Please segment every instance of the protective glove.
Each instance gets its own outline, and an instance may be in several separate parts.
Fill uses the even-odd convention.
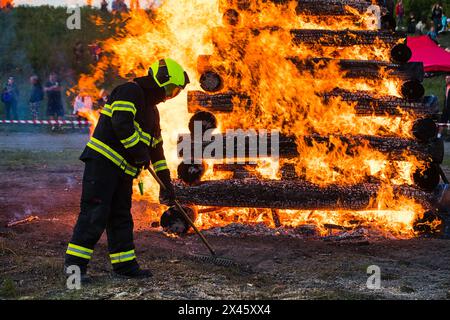
[[[158,176],[164,184],[166,188],[165,190],[161,186],[160,190],[159,199],[160,203],[166,205],[171,206],[175,204],[176,195],[171,181],[170,174],[169,170],[165,170],[157,173]]]
[[[147,168],[149,167],[151,160],[148,150],[144,144],[139,142],[138,144],[137,144],[128,150],[132,156],[134,160],[134,162],[138,168],[143,168],[141,167]]]

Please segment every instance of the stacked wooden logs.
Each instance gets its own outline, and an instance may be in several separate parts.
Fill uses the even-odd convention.
[[[332,135],[348,147],[346,151],[350,153],[364,145],[381,152],[394,161],[405,159],[405,154],[411,154],[426,163],[425,169],[414,173],[414,186],[394,186],[394,195],[412,197],[427,208],[432,208],[435,200],[432,192],[438,184],[442,173],[439,166],[443,162],[444,146],[442,141],[436,138],[437,130],[434,119],[439,109],[435,98],[426,96],[423,84],[424,72],[422,63],[409,62],[412,54],[406,43],[405,33],[388,30],[308,30],[294,29],[288,30],[292,38],[292,45],[334,46],[339,47],[359,45],[374,46],[381,42],[390,48],[390,61],[336,59],[330,56],[320,56],[313,58],[285,57],[301,71],[314,72],[321,68],[326,68],[331,63],[336,63],[348,78],[374,79],[392,76],[402,80],[401,98],[394,96],[377,96],[361,91],[347,91],[339,88],[319,94],[324,103],[335,97],[355,104],[355,111],[358,116],[381,116],[398,117],[406,114],[416,117],[411,139],[388,136],[342,135]],[[288,165],[281,168],[282,180],[264,180],[254,174],[255,165],[251,163],[214,165],[214,172],[232,172],[232,180],[200,181],[207,167],[201,161],[194,164],[179,164],[179,177],[183,182],[178,182],[175,186],[178,197],[184,204],[224,207],[244,207],[298,209],[312,210],[317,209],[346,209],[357,210],[366,209],[379,191],[380,185],[375,181],[368,181],[352,186],[342,186],[337,184],[321,187],[305,181]],[[201,121],[201,132],[218,127],[215,114],[225,115],[233,112],[236,97],[240,102],[240,107],[247,105],[249,109],[256,104],[246,92],[230,91],[220,72],[209,65],[210,56],[199,56],[198,68],[202,91],[188,91],[188,111],[193,114],[189,127],[193,136],[195,121]],[[297,13],[313,15],[352,15],[347,6],[364,13],[372,2],[363,0],[303,0],[297,1]],[[224,23],[235,27],[236,32],[245,27],[238,24],[240,12],[255,10],[257,1],[286,5],[294,0],[221,0],[221,9],[224,14]],[[302,157],[298,150],[299,139],[281,134],[279,138],[279,157],[285,159]],[[320,143],[332,149],[331,136],[312,134],[302,138],[305,145]],[[248,141],[248,136],[244,142],[245,156],[253,155],[255,146]],[[212,142],[200,142],[201,151],[207,148]],[[278,27],[263,27],[270,32],[280,32]],[[244,31],[257,35],[261,28]],[[198,146],[191,142],[191,156]],[[214,43],[216,50],[221,51],[219,44]],[[187,137],[180,135],[180,141]],[[180,151],[179,157],[186,156]],[[270,157],[270,138],[268,148]]]

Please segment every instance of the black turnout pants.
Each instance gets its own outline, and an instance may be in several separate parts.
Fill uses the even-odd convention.
[[[106,228],[109,253],[114,270],[120,272],[127,272],[139,268],[134,254],[133,231],[133,222],[131,212],[133,178],[125,173],[116,165],[105,159],[86,159],[82,186],[81,211],[74,229],[73,235],[66,253],[65,266],[78,265],[82,271],[85,271],[95,246]]]

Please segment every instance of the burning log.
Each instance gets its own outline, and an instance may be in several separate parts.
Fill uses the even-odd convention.
[[[439,165],[434,163],[428,163],[424,169],[418,169],[413,175],[414,184],[423,190],[430,192],[434,190],[438,185],[440,181],[440,174]]]
[[[435,100],[430,97],[425,97],[421,99],[414,99],[417,101],[406,101],[400,98],[392,96],[385,96],[376,98],[365,91],[358,91],[352,92],[340,89],[336,89],[323,95],[325,99],[336,97],[340,98],[344,101],[352,103],[356,103],[355,110],[358,115],[399,115],[403,112],[412,112],[417,115],[426,115],[437,114],[439,107]],[[408,92],[410,84],[407,84],[405,88],[405,94],[415,94]],[[415,93],[418,95],[421,94],[421,90]],[[413,87],[414,83],[410,86]]]
[[[374,77],[380,75],[380,70],[384,69],[394,76],[407,80],[414,80],[423,81],[424,75],[423,63],[415,62],[408,63],[412,55],[410,48],[406,45],[401,43],[394,46],[391,50],[391,63],[382,61],[351,60],[345,59],[338,60],[340,68],[348,72],[347,77]],[[210,61],[211,55],[199,55],[197,62],[197,71],[202,75],[200,81],[202,87],[205,91],[214,90],[220,87],[219,82],[222,86],[223,81],[220,76],[211,65]],[[313,70],[318,67],[318,63],[323,62],[325,68],[328,62],[336,60],[332,58],[316,58],[304,60],[296,57],[287,57],[301,70]],[[209,72],[214,73],[214,76],[207,73]]]
[[[390,62],[401,64],[408,62],[412,55],[410,48],[405,44],[406,38],[406,33],[402,32],[387,31],[353,30],[330,30],[308,29],[295,29],[287,30],[277,27],[263,27],[265,28],[253,29],[234,28],[232,31],[236,36],[230,37],[239,39],[231,43],[222,41],[220,38],[213,38],[213,43],[216,49],[216,53],[224,59],[231,48],[235,50],[238,55],[236,58],[244,56],[248,43],[254,41],[253,38],[257,37],[264,31],[272,33],[281,32],[290,32],[292,44],[295,46],[302,45],[307,45],[311,46],[313,50],[322,46],[331,47],[348,47],[358,45],[367,46],[371,46],[383,43],[391,47],[390,52]],[[221,28],[217,28],[215,33],[220,34],[228,31]],[[334,57],[324,57],[328,59]]]
[[[417,219],[414,224],[414,231],[421,235],[426,235],[445,236],[445,232],[446,224],[444,219],[434,211],[428,211],[423,214],[423,216]],[[437,226],[435,225],[439,226],[434,228],[431,226]]]
[[[189,91],[187,104],[189,113],[193,113],[199,110],[205,110],[213,112],[219,112],[228,113],[233,111],[233,99],[246,99],[248,106],[250,106],[252,102],[249,97],[243,94],[238,94],[230,92],[210,95],[201,91]]]
[[[346,72],[345,77],[350,78],[383,78],[387,76],[392,76],[406,81],[415,80],[422,82],[424,78],[424,72],[423,63],[417,62],[412,62],[404,64],[398,64],[380,61],[350,60],[337,60],[329,58],[316,58],[304,60],[294,57],[290,57],[289,59],[295,64],[300,71],[307,70],[313,72],[318,69],[324,69],[332,62],[336,61],[341,69]]]
[[[207,71],[201,75],[200,81],[200,85],[203,90],[209,92],[216,92],[222,89],[223,87],[223,83],[222,79],[219,74],[216,73],[212,71]]]
[[[194,133],[195,129],[195,124],[198,122],[202,123],[201,124],[201,130],[202,134],[206,132],[208,130],[217,128],[217,120],[215,116],[211,113],[206,111],[197,111],[191,118],[188,126],[191,133]]]
[[[180,235],[186,234],[190,230],[190,225],[186,219],[181,214],[176,207],[171,207],[163,213],[160,220],[160,224],[164,231],[170,233]],[[186,212],[193,222],[197,217],[197,211],[195,207],[189,206],[183,206]]]
[[[430,160],[436,163],[442,163],[444,156],[444,143],[439,139],[435,139],[427,143],[421,143],[417,141],[409,139],[393,137],[367,136],[368,135],[346,136],[340,135],[342,136],[332,136],[338,139],[347,146],[347,151],[350,155],[357,151],[357,148],[362,145],[367,145],[375,150],[389,155],[390,160],[401,160],[405,151],[415,155],[418,159],[425,160]],[[330,142],[330,138],[317,135],[313,135],[304,137],[306,143],[311,146],[315,143],[326,143],[331,149],[335,146]]]
[[[400,65],[386,62],[372,61],[348,60],[338,60],[339,67],[345,72],[345,78],[369,78],[373,79],[391,77],[399,78],[405,81],[402,87],[402,92],[405,98],[412,99],[418,99],[422,97],[424,93],[423,87],[420,83],[424,78],[424,73],[423,64],[417,62]],[[219,91],[224,88],[222,77],[214,71],[209,70],[202,73],[200,80],[200,86],[204,91],[212,93]],[[333,59],[323,58],[304,60],[300,60],[296,58],[287,58],[294,63],[301,72],[308,71],[314,75],[315,71],[326,68]]]
[[[355,110],[357,115],[362,116],[370,116],[375,115],[379,116],[392,115],[401,115],[405,112],[412,112],[417,115],[431,115],[439,112],[439,107],[436,100],[426,96],[418,101],[406,101],[397,97],[388,96],[384,97],[376,98],[364,92],[350,92],[342,90],[334,90],[323,95],[325,104],[328,98],[340,97],[344,102],[356,103]],[[200,110],[221,113],[229,113],[233,111],[234,101],[240,101],[241,105],[250,107],[253,103],[248,95],[230,92],[211,95],[200,91],[188,91],[188,112],[193,113]]]
[[[384,96],[377,99],[384,100],[400,102],[406,99],[410,101],[419,101],[424,96],[425,90],[422,84],[419,81],[413,80],[402,83],[401,90],[400,90],[402,95],[404,99],[402,99],[392,96]],[[332,91],[324,94],[325,97],[329,97],[333,96],[340,97],[345,101],[349,101],[374,100],[378,100],[365,91],[349,91],[337,88]]]
[[[406,39],[406,33],[402,32],[379,31],[359,30],[320,30],[298,29],[294,29],[290,31],[293,38],[294,44],[309,44],[327,46],[343,46],[366,45],[371,45],[376,44],[378,40],[384,43],[395,45]]]
[[[37,220],[40,218],[37,216],[29,216],[29,217],[22,219],[10,222],[5,226],[8,227],[13,227],[18,225],[27,223],[31,222],[35,220]]]
[[[242,164],[244,165],[238,164],[215,164],[213,167],[214,172],[232,172],[233,174],[233,179],[243,179],[253,177],[255,177],[254,170],[255,168],[256,170],[256,165],[254,164]]]
[[[401,43],[399,43],[392,48],[390,54],[391,62],[400,64],[405,63],[406,63],[410,60],[412,56],[412,52],[410,48],[405,44]]]
[[[425,89],[422,84],[418,81],[416,80],[411,80],[413,81],[408,81],[402,84],[401,89],[402,96],[406,99],[416,101],[423,97],[425,93]]]
[[[346,153],[351,154],[356,154],[361,146],[366,146],[383,153],[387,155],[390,160],[403,160],[405,151],[416,156],[420,160],[431,161],[437,163],[442,163],[444,156],[444,142],[440,139],[434,139],[426,143],[421,143],[415,140],[403,138],[360,135],[347,136],[343,135],[322,136],[318,135],[311,135],[301,137],[306,145],[311,147],[315,144],[325,144],[331,152],[335,147],[330,138],[337,139],[346,147]],[[241,143],[236,143],[234,138],[223,135],[215,138],[218,139],[223,139],[221,143],[223,147],[222,153],[223,157],[242,157],[260,156],[260,140],[255,143],[249,143],[252,137],[248,136],[244,137]],[[295,158],[299,157],[298,149],[295,137],[280,136],[278,152],[280,158]],[[203,150],[200,156],[204,159],[216,157],[216,150],[212,149],[211,154],[205,154],[203,151],[212,144],[218,142],[216,141],[205,141],[199,146],[196,142],[191,142],[191,155],[197,156],[195,150],[200,147]],[[272,156],[272,145],[271,136],[268,135],[267,144],[264,156]],[[229,148],[227,141],[233,141],[234,152],[232,155],[228,154]],[[183,157],[186,150],[181,148],[178,156]],[[180,143],[186,143],[181,141],[183,141],[185,137],[180,136]]]
[[[196,186],[187,186],[182,183],[175,183],[176,194],[180,202],[187,204],[222,207],[240,207],[286,209],[311,210],[337,210],[341,209],[354,210],[364,210],[372,208],[377,209],[377,204],[373,202],[379,193],[381,185],[365,183],[347,186],[337,185],[336,184],[323,187],[307,182],[299,180],[267,180],[247,179],[245,180],[228,180],[206,181]],[[401,196],[413,198],[427,208],[432,208],[436,200],[433,194],[408,186],[393,186],[393,193],[396,197]]]
[[[207,168],[205,163],[199,164],[187,164],[183,162],[181,162],[178,167],[177,170],[179,180],[180,179],[184,182],[190,185],[193,185],[199,183],[205,173]]]
[[[368,7],[371,6],[371,1],[365,0],[268,0],[271,2],[278,5],[288,5],[293,2],[297,3],[296,11],[298,14],[323,15],[342,15],[351,14],[345,7],[347,6],[357,10],[361,13],[366,12]],[[221,11],[231,8],[238,10],[245,11],[250,10],[252,3],[256,4],[257,9],[262,3],[269,2],[266,0],[225,0],[220,0],[219,9]]]
[[[424,119],[420,119],[416,120],[413,126],[412,131],[413,129],[413,134],[417,140],[421,141],[422,142],[426,142],[436,137],[438,133],[438,128],[434,120],[430,118],[422,118]]]
[[[413,176],[414,184],[422,190],[430,192],[434,190],[438,185],[440,181],[440,174],[439,165],[434,163],[428,163],[424,169],[417,169]],[[214,171],[229,171],[233,172],[233,179],[259,178],[255,171],[256,165],[252,165],[246,164],[242,165],[238,164],[216,164],[214,167]],[[282,176],[282,180],[295,180],[299,178],[295,170],[295,166],[292,164],[286,164],[281,168]]]

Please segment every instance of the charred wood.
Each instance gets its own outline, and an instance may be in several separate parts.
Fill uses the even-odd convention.
[[[175,183],[176,194],[180,202],[187,204],[222,207],[241,207],[287,209],[312,210],[337,210],[341,209],[356,210],[363,210],[371,208],[372,200],[376,198],[380,191],[381,185],[366,183],[346,186],[338,185],[320,186],[300,180],[288,180],[284,181],[270,180],[247,179],[245,180],[228,180],[206,181],[194,186],[187,186],[182,183]],[[393,186],[393,196],[404,196],[413,198],[427,208],[431,208],[436,200],[432,194],[409,186]]]
[[[412,129],[413,133],[413,134],[417,140],[424,142],[426,142],[432,139],[437,137],[438,132],[438,128],[434,120],[430,118],[423,118],[415,121],[415,122]]]
[[[436,100],[429,97],[425,97],[416,101],[408,101],[394,96],[375,97],[365,92],[351,92],[338,89],[324,94],[323,93],[324,102],[333,97],[339,97],[344,101],[356,104],[355,107],[356,114],[362,116],[370,116],[375,115],[379,116],[392,115],[401,115],[405,112],[413,112],[416,116],[425,115],[432,115],[439,112],[439,107]],[[239,101],[241,106],[243,104],[248,107],[252,106],[252,101],[248,95],[230,92],[211,95],[200,91],[188,91],[188,112],[193,113],[200,110],[221,113],[229,113],[233,111],[234,101]]]
[[[337,147],[334,141],[338,141],[340,145],[345,146],[345,152],[349,155],[357,155],[361,146],[366,146],[372,149],[386,154],[390,160],[401,160],[405,159],[405,151],[421,160],[431,161],[437,163],[442,163],[444,156],[444,145],[442,139],[433,139],[426,143],[422,143],[415,140],[403,138],[361,135],[332,135],[328,136],[314,135],[299,137],[307,147],[313,147],[314,144],[322,144],[326,146],[328,150],[332,151]],[[254,156],[261,157],[261,152],[266,156],[274,156],[272,148],[272,141],[269,133],[266,144],[262,149],[259,141],[255,141],[258,143],[250,143],[252,137],[247,136],[239,143],[225,135],[219,135],[214,139],[222,139],[221,144],[224,150],[212,150],[211,155],[206,155],[202,152],[201,155],[204,159],[217,157],[216,152],[222,152],[223,158],[229,157],[236,158],[243,156],[247,158]],[[295,158],[301,156],[298,151],[297,142],[296,137],[279,136],[279,143],[278,154],[280,158]],[[191,152],[190,156],[196,155],[195,149],[199,147],[203,151],[217,141],[207,141],[200,144],[196,142],[191,142]],[[233,141],[234,152],[232,155],[228,154],[230,146],[227,146],[227,141]],[[180,158],[184,156],[185,149],[181,149],[179,153]],[[180,142],[186,137],[180,136]]]
[[[178,167],[177,170],[179,180],[180,179],[184,182],[190,185],[193,185],[199,183],[204,175],[207,169],[206,164],[203,163],[199,164],[191,164],[183,162],[181,162]]]
[[[399,78],[406,81],[412,80],[423,81],[424,77],[424,72],[423,63],[417,62],[412,62],[404,64],[397,64],[388,62],[378,61],[352,60],[337,60],[329,58],[316,58],[304,60],[294,57],[287,58],[292,61],[297,67],[301,71],[307,70],[312,72],[326,68],[330,63],[337,62],[341,70],[346,72],[345,77],[350,78],[384,78],[388,76]]]
[[[243,179],[251,177],[257,177],[257,174],[255,174],[256,164],[215,164],[213,167],[214,172],[232,172],[233,174],[233,179]]]
[[[439,165],[435,163],[428,163],[425,168],[421,168],[417,169],[413,175],[413,179],[416,186],[423,190],[430,192],[434,190],[438,185],[440,181],[440,174]]]
[[[164,231],[172,234],[183,235],[187,233],[191,227],[189,223],[179,211],[175,206],[171,207],[163,213],[160,219],[160,225]],[[196,207],[192,206],[183,206],[183,208],[191,220],[195,221],[198,215]]]
[[[400,115],[405,112],[411,112],[417,115],[431,115],[439,112],[439,107],[435,100],[430,97],[419,98],[415,101],[410,101],[393,96],[387,96],[375,97],[367,92],[363,91],[357,91],[353,92],[340,89],[336,89],[323,95],[325,100],[335,97],[336,98],[340,98],[344,101],[352,103],[356,103],[355,110],[358,115]]]
[[[346,6],[350,7],[360,13],[366,12],[372,1],[360,0],[268,0],[261,0],[257,1],[251,0],[221,0],[220,5],[220,10],[223,11],[229,9],[244,11],[248,11],[252,9],[251,3],[255,3],[258,9],[262,3],[269,2],[280,5],[288,5],[292,3],[297,3],[296,10],[297,14],[322,15],[352,15],[346,8]]]
[[[211,71],[206,71],[201,75],[200,80],[200,85],[203,90],[209,92],[216,92],[222,89],[223,87],[223,81],[219,74],[215,72]]]
[[[211,113],[206,111],[197,111],[191,118],[189,122],[188,127],[191,133],[194,133],[197,125],[200,123],[200,126],[202,134],[203,134],[208,130],[217,128],[217,120],[215,116]]]
[[[395,45],[406,38],[406,33],[401,32],[379,31],[357,30],[317,30],[295,29],[290,31],[293,38],[294,44],[309,44],[329,46],[342,46],[365,45],[372,45],[379,41],[389,44]]]

